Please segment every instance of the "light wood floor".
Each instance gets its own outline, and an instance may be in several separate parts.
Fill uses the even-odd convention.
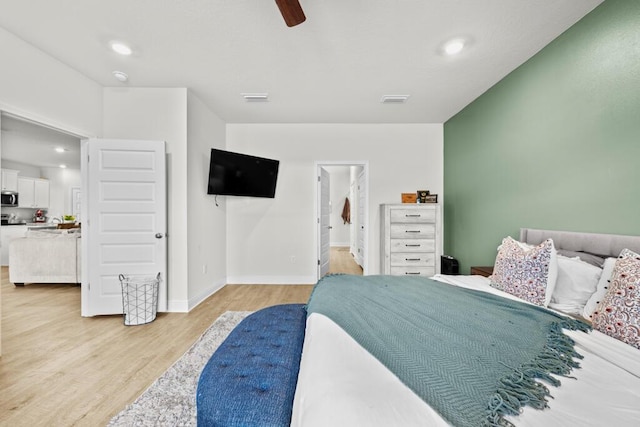
[[[80,287],[60,284],[30,285],[20,288],[9,283],[7,267],[1,269],[2,315],[2,355],[0,359],[0,426],[101,426],[144,391],[151,383],[182,355],[214,320],[226,311],[256,310],[273,304],[306,302],[312,289],[312,285],[227,285],[189,313],[160,313],[155,321],[147,325],[135,326],[123,326],[122,316],[104,316],[84,319],[80,315]]]
[[[341,273],[359,275],[363,275],[363,269],[358,265],[349,251],[349,247],[330,247],[330,254],[329,273]]]

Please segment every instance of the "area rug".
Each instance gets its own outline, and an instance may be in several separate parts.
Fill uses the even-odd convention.
[[[229,311],[221,315],[185,353],[140,396],[131,404],[110,420],[108,426],[128,427],[133,426],[196,426],[196,391],[200,373],[213,353],[238,323],[251,312],[243,311]]]

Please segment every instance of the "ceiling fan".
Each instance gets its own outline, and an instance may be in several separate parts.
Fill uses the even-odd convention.
[[[306,20],[306,18],[298,0],[275,0],[278,6],[287,26],[290,27],[300,24]]]

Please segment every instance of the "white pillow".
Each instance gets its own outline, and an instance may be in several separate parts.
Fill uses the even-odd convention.
[[[617,258],[607,258],[604,262],[601,276],[598,282],[595,293],[588,299],[583,311],[583,316],[587,319],[591,319],[597,305],[603,299],[607,292],[609,284]]]
[[[587,302],[597,289],[598,282],[602,274],[602,269],[586,262],[582,261],[579,257],[570,258],[558,255],[557,259],[558,263],[558,274],[556,284],[548,307],[567,313],[577,315],[582,315]]]

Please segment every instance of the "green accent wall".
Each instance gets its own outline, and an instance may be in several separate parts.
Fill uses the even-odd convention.
[[[518,237],[520,227],[607,233],[640,235],[640,0],[607,0],[571,28],[444,124],[444,251],[460,260],[461,274],[468,274],[471,265],[493,265],[497,247],[504,236]]]

